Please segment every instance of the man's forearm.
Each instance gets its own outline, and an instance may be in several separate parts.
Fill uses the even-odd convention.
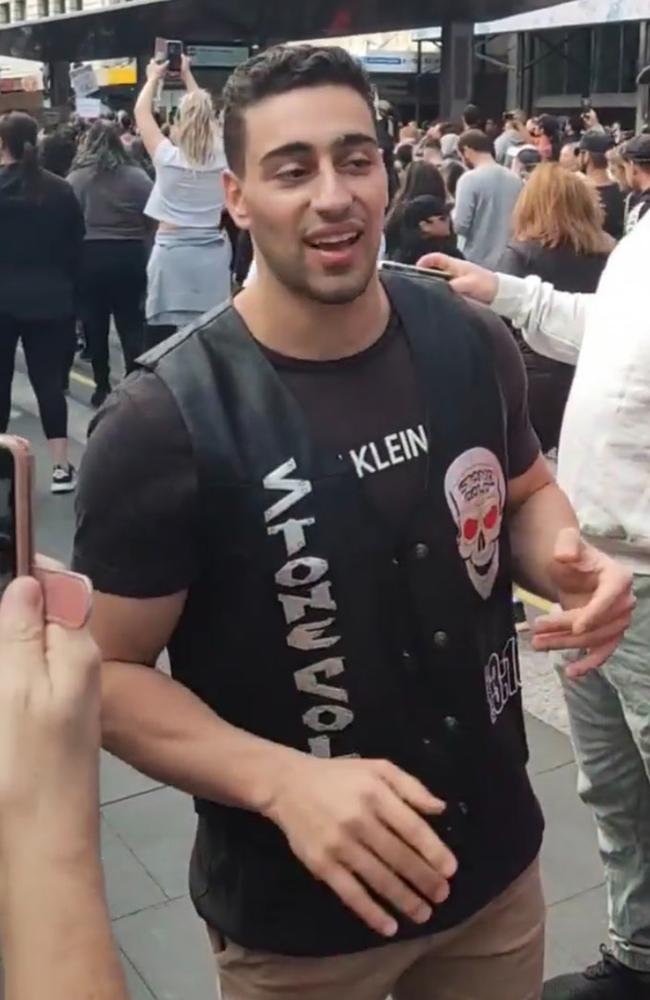
[[[257,737],[224,721],[188,689],[156,670],[142,666],[111,662],[104,665],[102,700],[102,723],[104,747],[149,776],[196,796],[264,814],[272,800],[278,775],[286,764],[298,755],[299,751]]]
[[[591,295],[556,291],[553,286],[534,276],[523,278],[498,273],[498,291],[490,307],[498,314],[511,321],[516,328],[520,330],[529,346],[539,354],[570,364],[576,365],[587,320],[587,313],[595,296]]]
[[[127,1000],[128,994],[111,929],[98,847],[86,855],[66,856],[66,844],[52,859],[53,847],[51,835],[47,828],[36,832],[32,826],[15,850],[3,843],[4,862],[1,885],[0,924],[6,1000]]]
[[[554,482],[533,493],[510,518],[510,537],[513,565],[513,575],[516,582],[535,593],[555,602],[558,597],[556,588],[549,574],[558,535],[563,528],[578,527],[576,516],[566,496]]]

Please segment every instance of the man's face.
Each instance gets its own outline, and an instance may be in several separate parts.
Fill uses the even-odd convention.
[[[639,182],[640,178],[640,173],[634,163],[626,160],[624,162],[626,182],[627,186],[633,191],[636,192],[640,190],[640,186]]]
[[[461,159],[466,169],[471,170],[474,166],[474,162],[472,156],[472,151],[467,148],[460,148],[459,151]]]
[[[450,235],[450,229],[449,218],[442,216],[434,216],[426,220],[420,222],[420,229],[425,236],[434,237],[445,237]]]
[[[225,179],[228,206],[237,224],[250,231],[257,251],[278,282],[295,293],[323,303],[349,303],[363,293],[374,276],[388,197],[386,173],[375,136],[375,123],[363,98],[348,86],[329,86],[298,89],[266,99],[246,112],[245,172],[241,178],[228,174]]]

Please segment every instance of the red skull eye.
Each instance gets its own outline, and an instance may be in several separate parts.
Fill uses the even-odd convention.
[[[484,524],[487,529],[490,530],[494,528],[496,524],[498,519],[499,513],[497,505],[493,505],[487,513],[484,518]]]
[[[469,517],[464,523],[463,528],[463,536],[466,541],[472,541],[476,537],[478,529],[478,520]]]

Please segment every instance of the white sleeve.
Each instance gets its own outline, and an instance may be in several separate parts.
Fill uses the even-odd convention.
[[[573,365],[577,363],[589,309],[595,297],[593,294],[572,293],[557,291],[551,284],[544,282],[537,276],[522,278],[498,273],[498,292],[491,305],[491,309],[512,322],[521,332],[528,345],[539,354]]]
[[[158,144],[155,149],[152,161],[154,166],[159,167],[157,166],[173,163],[178,160],[178,150],[170,140],[169,138],[165,137]]]

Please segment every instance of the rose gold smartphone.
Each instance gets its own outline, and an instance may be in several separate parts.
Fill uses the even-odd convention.
[[[92,605],[92,589],[87,577],[36,563],[34,557],[32,515],[33,459],[29,442],[24,439],[10,435],[0,435],[0,596],[16,576],[33,575],[38,579],[43,590],[46,617],[49,622],[61,624],[69,628],[80,628],[88,621]]]

